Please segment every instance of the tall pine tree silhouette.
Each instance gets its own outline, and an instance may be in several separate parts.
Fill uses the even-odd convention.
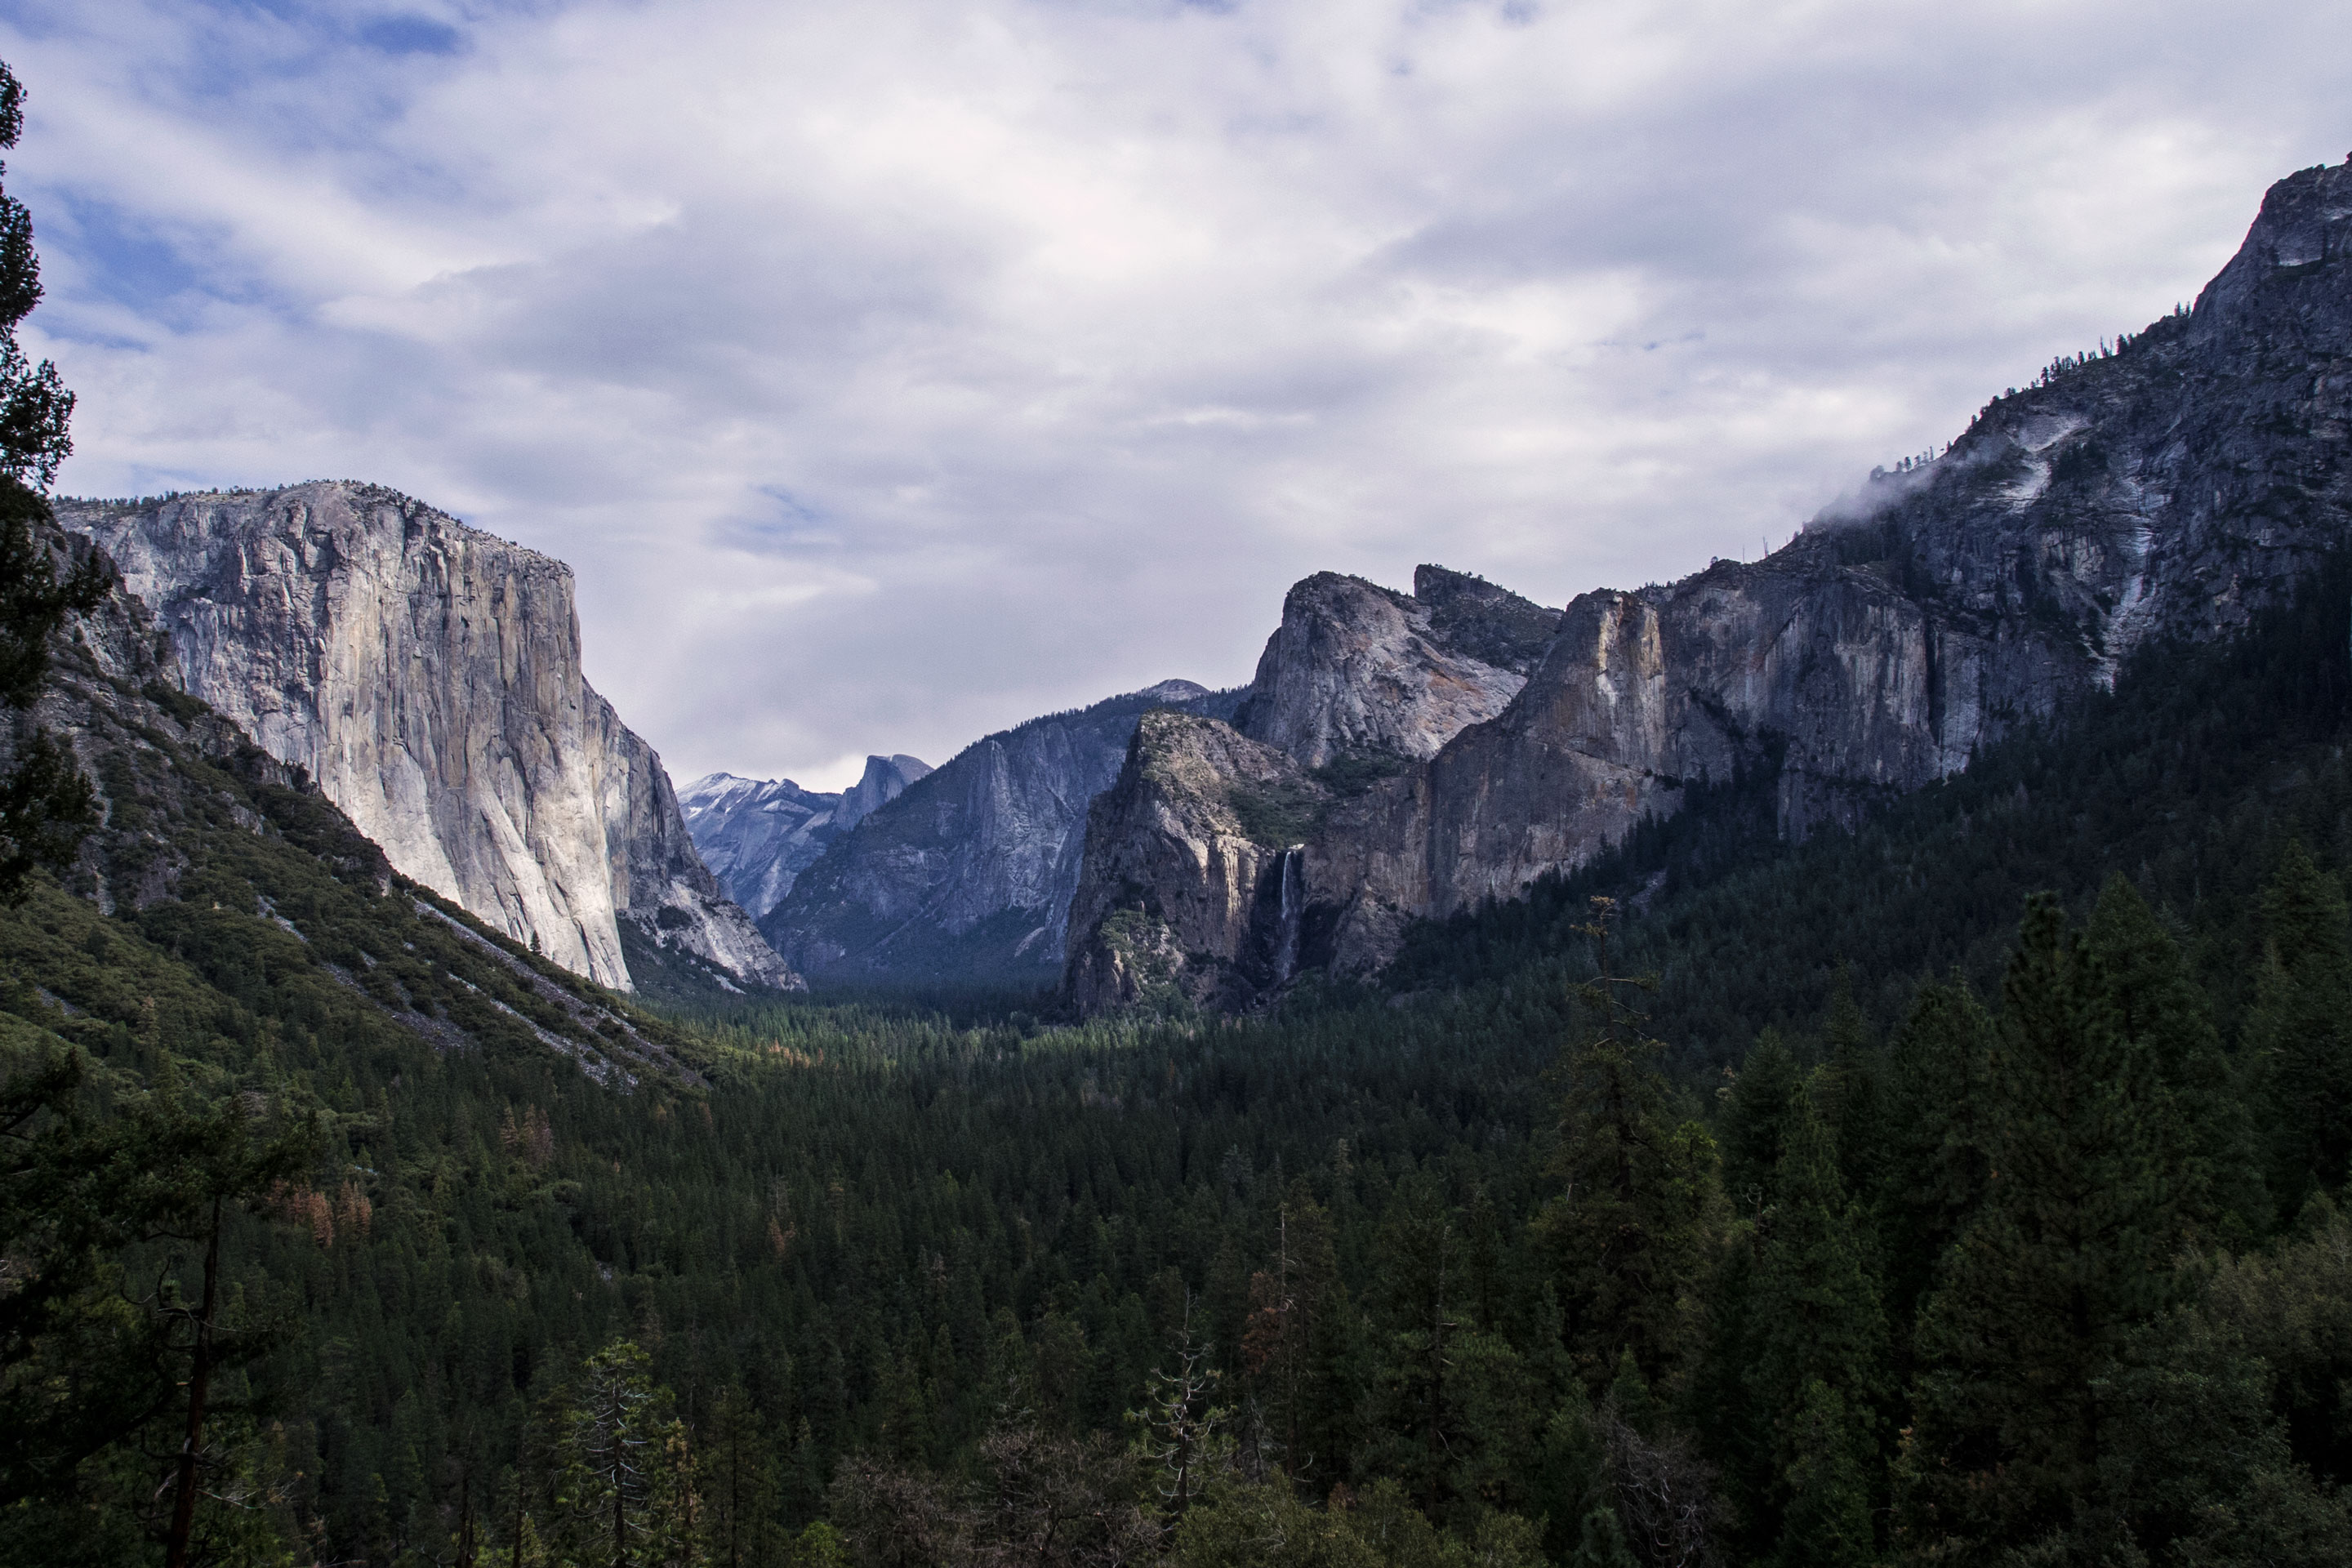
[[[16,330],[42,295],[29,214],[19,201],[0,192],[0,705],[6,712],[0,732],[0,903],[17,902],[37,866],[66,867],[93,819],[91,792],[69,753],[29,717],[49,673],[49,641],[69,613],[95,608],[111,584],[101,558],[89,553],[60,580],[54,557],[61,545],[44,491],[70,449],[68,428],[74,401],[48,361],[32,366],[16,341]],[[9,68],[0,63],[0,147],[14,147],[22,128],[23,89]]]
[[[2298,839],[2286,843],[2262,906],[2263,948],[2254,1005],[2247,1020],[2245,1046],[2263,1081],[2271,1135],[2271,1172],[2274,1192],[2285,1214],[2294,1214],[2313,1192],[2342,1184],[2352,1163],[2352,949],[2347,949],[2347,906],[2339,882],[2317,868]]]
[[[2085,1542],[2114,1541],[2126,1527],[2105,1505],[2109,1388],[2138,1331],[2180,1297],[2173,1254],[2184,1226],[2174,1180],[2184,1161],[2167,1115],[2153,1054],[2122,1025],[2110,989],[2081,932],[2071,931],[2053,897],[2030,900],[2007,977],[1990,1074],[1986,1188],[1979,1208],[1941,1265],[1941,1285],[1927,1300],[1917,1330],[1914,1428],[1906,1467],[1907,1525],[1917,1534],[2017,1548],[2060,1532]]]

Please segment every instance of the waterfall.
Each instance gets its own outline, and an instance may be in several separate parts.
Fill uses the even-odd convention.
[[[1301,916],[1303,912],[1303,846],[1284,850],[1279,873],[1279,921],[1274,963],[1275,984],[1284,984],[1297,972],[1299,951]]]

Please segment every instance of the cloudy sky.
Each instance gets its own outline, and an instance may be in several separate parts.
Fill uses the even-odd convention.
[[[591,677],[684,779],[718,767],[838,787],[869,749],[942,758],[987,730],[1174,675],[1219,685],[1245,680],[1289,581],[1328,567],[1403,586],[1421,560],[1473,570],[1550,603],[1759,553],[1868,470],[1953,437],[1989,395],[2190,297],[2234,248],[2271,179],[2352,149],[2352,19],[2340,0],[2276,0],[2256,8],[2150,0],[1475,3],[683,0],[306,5],[289,0],[0,0],[0,47],[32,95],[7,184],[32,206],[50,292],[26,336],[81,395],[66,493],[108,495],[350,476],[388,483],[575,566]]]

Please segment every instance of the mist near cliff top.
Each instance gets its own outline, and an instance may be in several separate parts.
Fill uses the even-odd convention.
[[[2233,251],[2270,181],[2352,145],[2352,31],[2336,5],[2282,3],[2256,28],[2215,5],[1811,5],[929,4],[424,5],[355,17],[347,7],[28,0],[0,10],[0,47],[31,92],[10,186],[32,206],[50,293],[25,336],[82,395],[63,492],[110,496],[348,475],[389,484],[575,567],[590,677],[681,779],[718,770],[840,789],[873,751],[942,761],[981,732],[1176,676],[1220,688],[1245,680],[1292,580],[1328,568],[1403,587],[1422,560],[1473,571],[1553,605],[1590,587],[1663,580],[1780,542],[1869,469],[1949,440],[1987,397],[2189,299]]]

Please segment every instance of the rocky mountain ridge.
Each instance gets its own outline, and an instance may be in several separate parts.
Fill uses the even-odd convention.
[[[1229,714],[1239,693],[1215,693],[1189,681],[1171,680],[1082,709],[1037,718],[976,742],[830,843],[761,922],[761,929],[795,967],[813,976],[861,984],[964,981],[1048,986],[1060,978],[1070,900],[1076,888],[1088,805],[1116,777],[1139,718],[1155,708]]]
[[[632,987],[632,966],[679,966],[725,985],[777,989],[800,984],[700,862],[659,759],[583,678],[570,569],[378,486],[317,481],[274,490],[189,495],[131,502],[57,501],[58,523],[106,549],[170,641],[184,688],[246,731],[270,755],[304,771],[403,873],[567,968],[620,990]]]
[[[1266,995],[1304,967],[1364,973],[1385,963],[1407,921],[1519,893],[1537,877],[1579,865],[1647,815],[1674,815],[1696,782],[1769,777],[1784,832],[1798,837],[1964,767],[1976,746],[2114,679],[2122,660],[2148,638],[2226,637],[2352,537],[2352,164],[2304,171],[2273,185],[2241,250],[2189,310],[2100,353],[2053,362],[2033,386],[1995,398],[1941,457],[1873,480],[1763,562],[1721,563],[1672,584],[1579,596],[1518,686],[1489,714],[1449,683],[1450,704],[1384,741],[1408,760],[1350,794],[1306,787],[1351,736],[1375,736],[1398,697],[1394,654],[1378,672],[1352,661],[1380,614],[1368,595],[1310,578],[1286,605],[1275,700],[1251,697],[1232,728],[1200,721],[1142,730],[1090,825],[1066,972],[1074,996],[1089,1010],[1134,1003],[1158,987],[1224,1006]],[[1234,810],[1287,776],[1251,739],[1289,759],[1294,843],[1265,843]],[[1265,963],[1295,943],[1294,964]]]
[[[1412,773],[1466,728],[1504,712],[1552,639],[1559,616],[1472,575],[1423,564],[1409,596],[1358,578],[1321,573],[1297,584],[1228,725],[1205,713],[1150,713],[1139,728],[1115,784],[1093,803],[1070,921],[1065,983],[1083,1010],[1127,1006],[1171,984],[1209,1005],[1231,1008],[1291,980],[1304,961],[1333,945],[1328,910],[1308,908],[1307,843],[1387,797],[1384,787]]]
[[[1463,728],[1497,715],[1520,689],[1550,640],[1559,615],[1468,574],[1426,564],[1416,569],[1414,594],[1406,596],[1358,578],[1320,573],[1294,585],[1233,723],[1243,734],[1281,749],[1310,770],[1345,759],[1425,761]]]
[[[782,901],[800,872],[816,860],[829,843],[932,770],[917,757],[869,755],[859,782],[843,793],[809,792],[789,780],[754,780],[719,772],[697,779],[679,791],[680,809],[703,860],[727,893],[756,921]]]

